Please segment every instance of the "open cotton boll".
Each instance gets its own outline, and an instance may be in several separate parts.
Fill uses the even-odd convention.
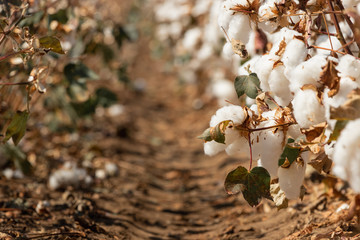
[[[302,90],[295,93],[294,99],[292,101],[294,116],[297,122],[301,128],[308,128],[313,125],[320,123],[326,120],[325,117],[325,109],[323,105],[319,101],[317,96],[317,92],[310,89]]]
[[[265,130],[256,132],[251,135],[251,137],[253,144],[252,148],[253,154],[254,159],[260,158],[261,159],[258,163],[263,167],[270,173],[271,177],[277,177],[278,165],[278,161],[283,151],[283,147],[284,133],[281,131],[277,131],[274,134],[274,129]],[[272,116],[269,120],[262,123],[257,127],[268,127],[276,125],[276,123],[273,119],[273,113],[274,111],[269,112]]]
[[[321,83],[319,82],[320,76],[321,71],[322,73],[322,68],[326,65],[327,61],[325,56],[321,55],[317,55],[300,64],[291,71],[286,71],[284,72],[285,76],[289,79],[290,83],[289,87],[291,92],[295,93],[299,91],[306,84],[311,84],[316,86],[317,87],[321,86]]]
[[[229,156],[238,157],[244,157],[249,158],[249,145],[247,139],[243,137],[240,137],[231,143],[232,144],[227,145],[225,150],[226,152]]]
[[[348,100],[347,95],[353,90],[359,87],[360,87],[359,84],[348,77],[342,77],[340,80],[340,87],[338,93],[332,97],[329,97],[327,93],[329,92],[329,89],[325,89],[323,101],[325,105],[328,105],[336,108],[340,106],[345,103],[346,100]]]
[[[291,164],[289,168],[285,168],[279,167],[278,172],[279,182],[280,188],[284,191],[287,198],[290,199],[295,199],[299,198],[300,193],[304,178],[305,175],[306,165],[305,163],[299,163],[295,161]]]
[[[182,43],[183,43],[183,46],[186,50],[191,51],[195,50],[196,45],[198,44],[202,35],[202,30],[198,27],[190,29],[185,33]]]
[[[241,106],[231,105],[229,106],[225,106],[221,108],[216,111],[215,115],[212,116],[210,123],[210,127],[214,127],[215,126],[219,123],[226,120],[230,120],[233,121],[234,124],[242,124],[245,119],[245,114],[243,109]]]
[[[240,14],[237,14],[233,15],[231,20],[230,20],[227,33],[231,41],[233,39],[239,40],[245,44],[249,41],[250,34],[251,30],[249,19],[247,15]]]
[[[228,43],[225,43],[223,48],[222,55],[225,59],[231,59],[234,54],[235,54],[232,48],[232,47],[231,43],[227,42]]]
[[[284,73],[284,69],[285,69],[284,65],[277,65],[271,72],[269,76],[268,83],[271,91],[274,95],[275,97],[274,98],[277,103],[282,106],[287,106],[290,102],[292,99],[292,95],[289,88],[289,80],[285,77]]]
[[[253,71],[253,67],[256,63],[261,57],[262,56],[256,55],[254,56],[248,61],[247,61],[239,67],[237,73],[238,71],[238,75],[249,75],[249,73],[246,69],[250,68],[250,71]]]
[[[360,193],[360,143],[360,118],[349,122],[341,132],[339,137],[335,145],[333,158],[334,164],[333,173],[344,180],[348,181],[351,187],[356,193]]]
[[[347,54],[343,56],[342,56],[336,68],[339,72],[338,75],[341,76],[345,76],[353,78],[360,82],[360,60],[356,59],[355,57],[348,54]]]
[[[282,62],[283,62],[285,67],[289,67],[291,68],[295,67],[301,63],[303,62],[307,55],[307,50],[306,46],[304,42],[298,39],[292,39],[287,45],[284,53],[282,58]]]
[[[317,39],[315,45],[322,48],[332,49],[333,46],[333,49],[338,49],[342,46],[340,42],[337,38],[338,37],[333,36],[329,37],[331,38],[332,48],[329,39],[330,38],[326,35],[319,35]],[[316,51],[319,54],[325,55],[329,55],[331,51],[317,48]],[[331,33],[330,29],[329,30]]]
[[[218,104],[221,106],[228,105],[228,103],[224,100],[228,100],[232,102],[237,100],[237,97],[233,82],[230,81],[225,79],[218,79],[220,80],[216,80],[211,86],[211,92],[218,100]]]
[[[270,74],[272,70],[273,66],[276,61],[280,59],[278,56],[274,55],[266,54],[268,55],[263,55],[259,60],[254,63],[252,69],[251,67],[251,71],[256,73],[260,81],[260,86],[263,91],[270,91],[270,88],[268,80]]]
[[[85,169],[79,168],[78,168],[74,165],[69,165],[71,166],[66,166],[62,169],[60,169],[52,173],[49,178],[49,187],[54,190],[61,188],[66,188],[64,187],[71,186],[78,187],[82,185],[83,184],[87,185],[91,183],[92,182],[92,178],[88,175]]]
[[[206,14],[208,10],[211,6],[211,1],[205,0],[197,0],[195,6],[193,7],[191,12],[192,16],[197,17],[201,15]]]
[[[260,18],[265,21],[266,20],[268,20],[278,16],[274,11],[275,8],[276,10],[276,4],[279,4],[283,1],[281,0],[265,0],[261,6],[260,7],[258,13],[259,18]]]
[[[214,53],[214,49],[212,45],[208,43],[204,43],[201,47],[199,51],[197,52],[196,57],[198,59],[202,61],[203,61],[211,57]]]
[[[213,156],[219,153],[220,152],[225,150],[226,146],[225,144],[219,143],[213,140],[212,141],[206,142],[204,144],[204,153],[209,156]]]

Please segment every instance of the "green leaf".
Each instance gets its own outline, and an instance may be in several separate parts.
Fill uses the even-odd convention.
[[[350,120],[337,120],[333,131],[329,138],[328,142],[336,141],[340,135],[341,132],[345,127],[349,121]]]
[[[5,145],[1,146],[0,150],[9,160],[13,161],[16,167],[22,171],[25,175],[29,175],[32,171],[32,166],[29,161],[28,162],[27,156],[19,147],[9,144],[3,144]]]
[[[240,166],[229,173],[226,178],[225,183],[225,188],[228,194],[234,194],[242,192],[245,199],[249,204],[250,206],[254,207],[258,205],[263,197],[267,198],[272,200],[270,193],[270,175],[266,169],[262,167],[254,167],[250,172],[245,168]]]
[[[42,48],[48,49],[53,52],[61,54],[65,54],[65,53],[62,48],[60,41],[56,38],[51,36],[47,36],[39,39],[41,49]]]
[[[82,63],[68,63],[64,68],[64,73],[67,80],[71,83],[85,83],[86,81],[86,79],[91,79],[95,80],[99,78],[98,77],[96,73],[95,73],[85,65]]]
[[[211,138],[210,129],[212,128],[209,128],[205,130],[201,135],[196,138],[201,139],[202,139],[206,141],[212,141],[212,136]]]
[[[6,143],[11,137],[15,145],[17,145],[25,134],[26,129],[26,125],[29,115],[30,114],[26,111],[23,112],[19,111],[13,116],[13,117],[6,131],[5,139],[4,140]]]
[[[226,127],[230,124],[228,123],[233,122],[230,120],[226,120],[221,122],[214,127],[210,129],[210,133],[212,140],[216,141],[216,142],[225,144],[225,133]]]
[[[245,94],[249,97],[253,99],[255,99],[258,94],[258,90],[260,90],[260,83],[259,79],[256,74],[257,73],[251,73],[251,74],[247,76],[245,75],[241,75],[236,77],[234,83],[235,89],[238,96],[239,97],[240,97]]]
[[[66,24],[68,20],[67,12],[66,9],[60,9],[59,11],[53,14],[50,14],[48,17],[48,21],[49,25],[52,21],[57,21],[62,24]]]
[[[96,94],[98,105],[100,105],[105,108],[108,107],[117,102],[117,95],[113,92],[106,88],[101,87],[103,88],[99,88],[96,90]]]
[[[285,147],[278,161],[278,166],[282,166],[285,167],[284,165],[285,163],[286,167],[290,166],[298,157],[300,153],[300,147],[295,147],[290,145],[290,144],[295,142],[295,140],[291,138],[289,138]]]

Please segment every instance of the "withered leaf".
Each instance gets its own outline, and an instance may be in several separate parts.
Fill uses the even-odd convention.
[[[327,125],[327,123],[326,122],[322,122],[307,129],[302,129],[302,133],[305,134],[307,142],[321,142],[324,136],[324,131]]]
[[[287,45],[285,39],[284,39],[280,42],[278,51],[274,54],[276,55],[279,56],[283,56],[281,55],[285,52],[286,46]]]
[[[315,159],[313,159],[309,162],[309,166],[310,165],[320,173],[323,171],[326,173],[329,173],[332,164],[332,160],[330,160],[325,152],[321,152]]]
[[[270,185],[270,193],[276,206],[278,209],[278,210],[289,207],[288,206],[288,200],[285,195],[284,191],[280,189],[280,187],[279,183],[275,183]]]
[[[331,97],[337,94],[339,90],[340,86],[340,77],[338,76],[338,72],[335,67],[338,64],[330,60],[328,60],[326,66],[324,66],[322,71],[320,75],[320,82],[321,82],[331,90],[328,92],[328,96]]]
[[[344,104],[337,108],[331,107],[330,110],[330,117],[331,119],[344,120],[353,120],[359,118],[360,118],[360,95],[355,91],[354,91],[349,94],[349,98]]]

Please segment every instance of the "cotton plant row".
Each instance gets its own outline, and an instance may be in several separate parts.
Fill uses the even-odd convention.
[[[241,166],[229,173],[225,181],[225,187],[229,194],[241,192],[250,205],[255,206],[259,204],[262,197],[273,199],[278,207],[287,206],[287,199],[296,199],[304,195],[303,182],[307,165],[311,165],[317,170],[326,174],[333,174],[348,182],[355,193],[360,193],[360,64],[359,57],[360,35],[358,31],[360,24],[360,5],[359,1],[321,0],[296,0],[292,1],[276,0],[224,0],[219,9],[218,23],[227,39],[223,49],[225,55],[249,60],[239,67],[234,87],[239,98],[246,98],[247,106],[230,105],[220,108],[211,119],[210,126],[200,137],[205,140],[204,149],[206,154],[212,156],[223,150],[229,155],[242,157],[246,154],[250,160],[249,169]]]
[[[199,78],[203,78],[206,82],[206,95],[216,98],[221,106],[226,105],[225,99],[229,100],[236,101],[236,94],[232,87],[232,82],[226,77],[226,73],[234,69],[238,66],[239,60],[229,61],[230,65],[223,59],[227,56],[221,56],[224,37],[221,30],[218,26],[217,19],[219,14],[219,10],[222,0],[184,0],[164,1],[156,0],[153,5],[155,20],[157,22],[155,35],[157,40],[163,43],[170,45],[171,53],[174,58],[174,65],[177,69],[179,73],[179,78],[187,84],[199,84]]]

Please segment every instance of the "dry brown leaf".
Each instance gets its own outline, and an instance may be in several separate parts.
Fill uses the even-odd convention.
[[[263,112],[271,111],[270,110],[270,109],[267,103],[265,102],[266,94],[264,91],[263,93],[259,94],[256,98],[256,102],[258,110],[259,115],[261,116]]]
[[[313,159],[309,162],[309,166],[310,165],[320,173],[323,171],[326,173],[329,173],[330,170],[332,165],[332,160],[329,159],[325,152],[321,152],[315,159]]]
[[[245,44],[240,41],[241,40],[231,39],[231,43],[233,51],[237,54],[242,58],[246,58],[248,55],[248,53],[246,49]]]
[[[331,107],[330,110],[330,117],[331,119],[344,120],[353,120],[359,118],[360,118],[360,94],[357,92],[360,90],[356,90],[351,92],[348,96],[349,99],[342,105],[341,106],[337,108]]]
[[[248,4],[244,5],[242,5],[238,4],[231,8],[229,9],[233,11],[248,15],[251,21],[258,22],[258,12],[260,5],[260,0],[255,0],[251,2],[247,1]]]
[[[321,143],[324,137],[324,131],[327,126],[327,124],[326,122],[322,122],[307,129],[302,129],[301,132],[306,135],[306,140],[309,142],[314,142]]]
[[[280,43],[278,51],[274,54],[276,55],[279,56],[283,56],[282,55],[285,51],[286,46],[286,42],[284,38]]]
[[[335,67],[338,64],[330,60],[328,60],[327,65],[323,67],[323,69],[320,75],[320,82],[321,82],[331,90],[328,92],[328,96],[331,97],[337,94],[339,90],[340,86],[339,81],[340,83],[340,78],[337,73],[339,73],[338,72]]]

